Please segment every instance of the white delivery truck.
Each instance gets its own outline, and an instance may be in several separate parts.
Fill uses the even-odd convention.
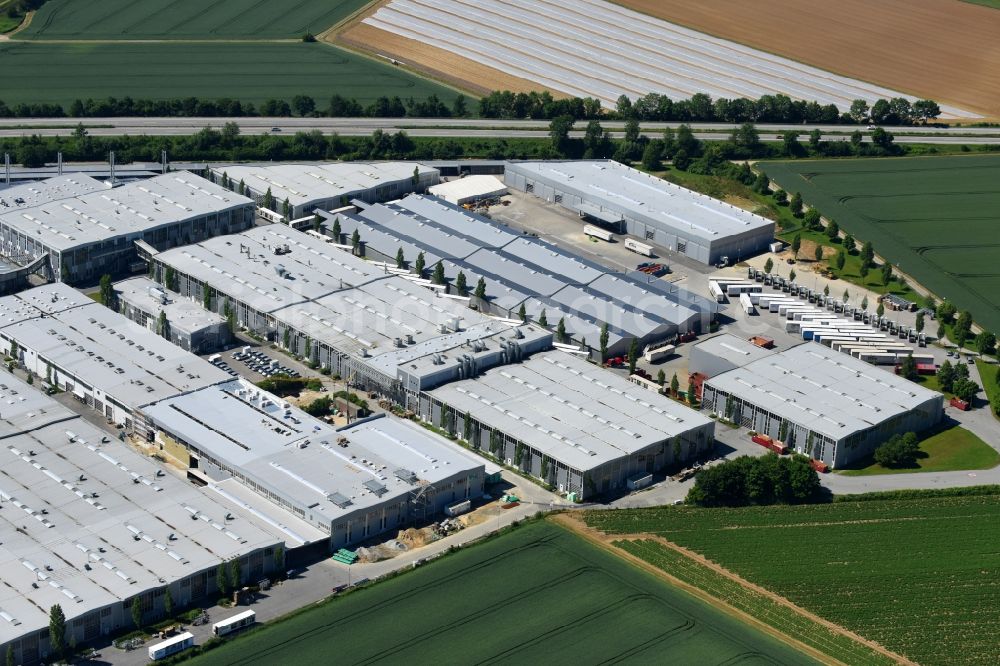
[[[626,249],[641,255],[649,257],[654,256],[653,247],[647,244],[638,241],[634,239],[627,238],[624,243]]]
[[[584,226],[583,231],[586,236],[609,242],[613,241],[614,236],[611,232],[602,228],[589,224]]]

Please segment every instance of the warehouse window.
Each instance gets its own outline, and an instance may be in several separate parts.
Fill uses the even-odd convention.
[[[645,239],[648,240],[654,240],[655,238],[655,231],[650,230],[646,230],[645,233]]]
[[[686,247],[686,243],[687,242],[678,240],[677,248],[678,252],[683,253],[685,253],[687,248]]]

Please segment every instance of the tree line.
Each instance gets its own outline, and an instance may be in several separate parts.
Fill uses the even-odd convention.
[[[495,91],[479,100],[479,115],[484,118],[511,119],[551,119],[566,115],[575,120],[586,120],[604,117],[615,119],[649,121],[752,123],[797,123],[907,125],[925,124],[940,115],[940,107],[932,100],[920,100],[912,103],[904,98],[879,99],[870,106],[865,100],[854,100],[848,110],[841,112],[835,104],[821,105],[814,101],[794,100],[785,95],[765,95],[756,100],[744,98],[729,99],[723,98],[713,99],[707,94],[699,93],[686,100],[673,100],[663,94],[651,93],[633,101],[625,95],[620,96],[613,111],[602,111],[600,101],[590,97],[555,99],[547,92],[514,93],[510,91]]]
[[[687,503],[700,506],[711,507],[807,503],[822,500],[822,492],[817,472],[811,466],[807,457],[795,455],[778,457],[775,453],[759,457],[742,456],[701,470],[697,473],[694,486],[690,489],[686,498]]]
[[[42,103],[20,103],[10,107],[0,99],[0,118],[84,117],[252,117],[256,116],[277,117],[375,117],[395,118],[408,117],[435,118],[464,117],[470,114],[467,97],[459,94],[449,106],[433,94],[423,100],[381,96],[366,106],[354,99],[333,95],[325,107],[314,98],[307,95],[296,95],[289,101],[281,99],[268,99],[259,105],[230,98],[202,99],[196,97],[162,100],[107,97],[103,99],[74,100],[67,110],[60,104]]]
[[[478,100],[478,116],[491,119],[553,119],[565,116],[577,121],[601,118],[647,121],[754,123],[790,123],[909,125],[925,124],[940,115],[940,107],[933,100],[920,100],[912,103],[903,98],[881,99],[870,105],[864,100],[855,100],[847,111],[841,112],[836,106],[796,100],[784,95],[765,95],[756,100],[719,98],[714,100],[707,94],[699,93],[686,100],[674,100],[654,92],[633,101],[622,94],[614,110],[603,109],[599,100],[589,97],[554,98],[549,92],[526,92],[496,91]],[[257,105],[232,98],[206,99],[195,97],[162,100],[107,97],[102,99],[75,99],[67,109],[56,103],[20,103],[10,107],[0,100],[0,118],[69,117],[243,117],[262,116],[285,117],[381,117],[462,118],[471,115],[469,100],[460,94],[448,105],[435,95],[422,99],[381,96],[368,104],[336,94],[325,105],[308,95],[296,95],[290,100],[271,98]]]

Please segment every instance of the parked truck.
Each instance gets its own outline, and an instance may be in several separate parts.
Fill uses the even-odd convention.
[[[610,243],[614,237],[611,232],[597,226],[588,224],[584,226],[583,230],[584,234],[590,237],[599,239]]]
[[[649,257],[654,257],[653,247],[649,245],[630,238],[624,240],[624,245],[626,249],[641,255]]]

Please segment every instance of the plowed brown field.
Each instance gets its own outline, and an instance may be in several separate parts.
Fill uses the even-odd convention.
[[[1000,11],[956,0],[760,0],[751,3],[746,0],[615,0],[618,4],[672,22],[844,75],[923,97],[945,102],[993,117],[1000,117]]]

